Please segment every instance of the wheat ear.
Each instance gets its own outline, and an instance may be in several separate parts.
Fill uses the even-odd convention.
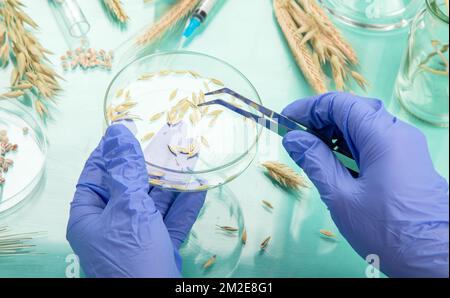
[[[322,66],[326,64],[330,66],[332,76],[336,90],[348,90],[347,83],[351,77],[362,89],[366,88],[367,82],[363,76],[354,69],[359,63],[357,55],[351,46],[343,37],[315,0],[275,0],[275,3],[280,3],[284,9],[285,19],[289,16],[292,21],[290,25],[290,32],[294,41],[300,41],[300,45],[310,51],[314,63],[318,68],[322,70]],[[325,86],[319,90],[310,79],[308,81],[317,93],[323,93],[328,88]],[[308,79],[308,70],[300,64],[302,70]],[[322,85],[326,85],[326,78],[321,78]],[[299,56],[295,49],[293,51],[294,57]],[[280,27],[284,27],[279,20]]]
[[[112,16],[121,23],[126,23],[129,19],[129,18],[125,10],[121,1],[119,0],[103,0],[104,5]]]
[[[166,31],[173,26],[187,15],[194,10],[200,0],[179,0],[161,19],[151,26],[143,33],[138,37],[136,43],[139,45],[146,45],[154,41],[163,36]]]
[[[48,114],[48,110],[47,105],[53,100],[60,88],[57,78],[62,78],[49,66],[43,61],[49,61],[47,55],[51,53],[41,45],[37,39],[32,34],[29,29],[37,29],[38,25],[22,10],[23,5],[20,0],[5,0],[0,3],[0,58],[2,66],[8,64],[10,61],[14,63],[14,68],[11,75],[11,91],[0,96],[0,98],[17,98],[26,94],[34,99],[34,106],[39,115],[42,117]]]
[[[323,10],[316,2],[315,0],[297,0],[307,11],[312,17],[316,19],[318,24],[321,24],[324,29],[324,33],[330,41],[333,44],[348,58],[351,63],[357,65],[359,62],[358,57],[351,45],[347,42],[340,32],[334,25],[330,19]]]
[[[317,93],[323,93],[327,91],[325,74],[323,72],[320,65],[310,49],[301,40],[296,33],[297,27],[294,21],[288,11],[288,0],[274,0],[274,9],[277,20],[280,26],[291,49],[293,55],[308,82]]]
[[[304,178],[288,166],[282,163],[274,161],[267,161],[261,164],[266,169],[269,176],[280,185],[285,188],[289,188],[291,189],[298,190],[302,187],[308,187],[308,185]]]

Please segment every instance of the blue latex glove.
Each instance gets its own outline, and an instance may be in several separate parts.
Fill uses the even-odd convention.
[[[366,258],[370,253],[380,256],[380,270],[390,277],[449,277],[449,259],[449,208],[448,183],[435,171],[428,151],[425,137],[419,130],[397,119],[386,111],[381,101],[359,97],[344,93],[330,93],[324,95],[297,101],[287,107],[283,114],[310,127],[318,130],[333,137],[343,137],[360,167],[360,178],[354,179],[324,143],[309,133],[299,131],[291,132],[285,136],[283,143],[290,155],[312,180],[329,210],[334,221],[342,234],[361,257]]]
[[[71,207],[67,233],[67,238],[75,253],[79,256],[82,268],[88,277],[180,277],[181,261],[178,250],[192,226],[204,202],[205,193],[174,193],[150,187],[144,158],[140,145],[131,132],[124,126],[118,124],[110,127],[97,148],[89,158],[81,175]]]

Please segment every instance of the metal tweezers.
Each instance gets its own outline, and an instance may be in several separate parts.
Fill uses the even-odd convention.
[[[314,135],[320,139],[334,152],[337,157],[347,168],[353,177],[359,177],[359,169],[355,161],[351,152],[346,148],[336,144],[342,144],[341,140],[328,138],[316,131],[283,115],[273,111],[247,98],[228,88],[223,88],[205,94],[205,96],[224,94],[228,94],[239,100],[263,114],[263,116],[260,116],[240,108],[222,99],[216,99],[197,105],[200,106],[221,105],[245,117],[250,119],[283,137],[289,132],[295,130],[300,130],[305,131]]]

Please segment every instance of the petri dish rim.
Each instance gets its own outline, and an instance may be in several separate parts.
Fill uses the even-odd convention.
[[[109,96],[112,91],[112,87],[116,81],[121,75],[124,72],[132,65],[140,61],[157,57],[177,55],[189,55],[202,57],[214,60],[230,68],[246,82],[256,95],[256,101],[262,105],[262,102],[258,92],[256,89],[246,76],[234,66],[223,60],[207,54],[191,51],[166,51],[147,55],[134,59],[123,67],[113,78],[108,86],[105,94],[103,106],[104,114],[104,119],[106,127],[110,126],[107,116],[107,105]],[[256,137],[251,146],[242,154],[228,163],[206,170],[185,172],[166,168],[146,162],[146,164],[161,170],[173,173],[182,174],[191,174],[191,175],[212,173],[229,167],[235,165],[248,155],[251,151],[257,147],[260,138],[262,134],[262,127],[257,125],[257,132]],[[247,169],[255,157],[256,153],[246,167]]]
[[[43,165],[40,170],[38,174],[31,179],[25,187],[5,201],[0,202],[0,206],[5,205],[9,206],[4,209],[0,207],[0,217],[8,211],[12,209],[17,206],[31,196],[33,191],[39,184],[40,179],[42,179],[46,166],[48,145],[47,138],[43,127],[36,117],[32,114],[20,104],[9,99],[8,103],[12,105],[16,109],[27,115],[32,122],[33,126],[33,130],[37,131],[41,136],[40,148],[42,152],[43,156]],[[24,195],[28,190],[29,192],[28,194]],[[28,120],[26,122],[30,124]]]

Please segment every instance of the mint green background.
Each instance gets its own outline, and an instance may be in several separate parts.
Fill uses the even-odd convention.
[[[0,218],[0,224],[8,224],[17,231],[47,230],[47,236],[36,240],[38,255],[10,258],[0,258],[0,277],[64,277],[67,264],[64,259],[72,252],[65,238],[65,231],[68,218],[69,206],[73,196],[76,182],[86,159],[101,137],[103,129],[103,99],[106,88],[117,68],[111,73],[96,71],[84,73],[79,71],[64,73],[63,90],[57,108],[52,112],[53,118],[46,125],[49,147],[45,180],[32,198],[18,210]],[[256,161],[242,176],[228,185],[238,197],[245,219],[249,238],[233,277],[365,277],[366,264],[339,234],[337,243],[326,241],[318,235],[318,230],[324,228],[338,232],[318,194],[314,188],[305,192],[297,199],[276,188],[263,174]],[[241,70],[256,87],[265,105],[279,111],[291,101],[313,94],[295,63],[275,21],[270,0],[222,0],[222,5],[215,18],[210,19],[209,26],[185,49],[206,53],[221,58]],[[392,97],[396,75],[407,43],[407,31],[387,34],[369,34],[343,27],[344,34],[354,46],[360,57],[362,71],[371,83],[367,96],[381,98],[390,111],[419,128],[426,134],[434,163],[439,172],[448,180],[449,129],[432,127],[417,121],[401,109]],[[125,31],[112,25],[104,15],[98,0],[78,0],[92,26],[89,37],[94,48],[115,49],[153,19],[155,12],[152,5],[144,6],[141,0],[125,0],[126,7],[132,21]],[[52,59],[55,65],[59,65],[58,57],[67,50],[67,44],[56,24],[46,0],[28,0],[26,10],[41,27],[38,37],[45,46],[56,54]],[[261,150],[257,160],[276,159],[294,166],[281,146],[279,137],[266,132],[261,141]],[[268,253],[263,255],[258,253],[258,245],[268,234],[273,236]],[[270,199],[276,207],[273,213],[269,214],[260,207],[260,199]],[[9,71],[0,71],[0,88],[8,85]]]

